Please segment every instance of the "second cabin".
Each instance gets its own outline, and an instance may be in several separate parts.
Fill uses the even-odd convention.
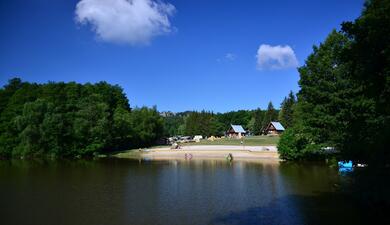
[[[280,135],[283,131],[284,133],[285,128],[283,126],[280,122],[270,122],[264,130],[264,134],[275,135]]]

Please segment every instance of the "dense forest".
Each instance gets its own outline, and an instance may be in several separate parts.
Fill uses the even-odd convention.
[[[139,108],[131,109],[128,100],[120,87],[101,82],[96,84],[58,83],[50,82],[46,84],[40,84],[24,82],[17,78],[9,81],[0,91],[0,158],[21,157],[78,157],[91,156],[104,152],[152,145],[163,133],[163,121],[155,108]]]
[[[301,89],[297,94],[297,102],[293,104],[293,116],[290,126],[282,136],[278,148],[283,158],[292,160],[325,158],[328,149],[335,149],[340,160],[354,160],[354,162],[368,163],[373,166],[384,166],[390,164],[390,52],[390,0],[374,0],[366,2],[362,15],[352,22],[343,22],[340,31],[333,30],[328,36],[325,41],[318,46],[314,46],[304,65],[299,68],[300,77],[299,84]]]

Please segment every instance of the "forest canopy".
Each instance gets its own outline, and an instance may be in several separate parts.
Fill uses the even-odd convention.
[[[163,135],[163,121],[155,108],[139,108],[131,109],[128,100],[121,87],[104,82],[80,84],[74,82],[66,83],[58,83],[50,82],[46,84],[40,84],[24,82],[17,78],[13,78],[0,91],[0,157],[4,158],[15,157],[40,157],[44,156],[55,157],[83,157],[116,150],[150,146]]]

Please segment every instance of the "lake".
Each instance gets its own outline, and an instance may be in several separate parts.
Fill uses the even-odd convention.
[[[308,164],[280,163],[276,161],[255,162],[215,160],[197,161],[198,160],[146,161],[123,159],[101,159],[97,160],[59,161],[0,161],[0,212],[1,224],[7,225],[18,224],[54,225],[97,224],[168,224],[299,224],[363,224],[359,210],[345,198],[338,194],[338,185],[346,178],[336,170],[321,164]]]

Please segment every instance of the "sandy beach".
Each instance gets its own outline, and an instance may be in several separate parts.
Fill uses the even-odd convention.
[[[233,160],[246,160],[250,159],[254,160],[258,159],[262,159],[279,160],[279,155],[276,146],[239,146],[217,145],[195,145],[193,146],[183,146],[179,149],[170,149],[169,147],[134,150],[126,152],[116,154],[115,157],[126,158],[140,158],[153,160],[174,159],[225,159],[230,153],[233,157]]]

